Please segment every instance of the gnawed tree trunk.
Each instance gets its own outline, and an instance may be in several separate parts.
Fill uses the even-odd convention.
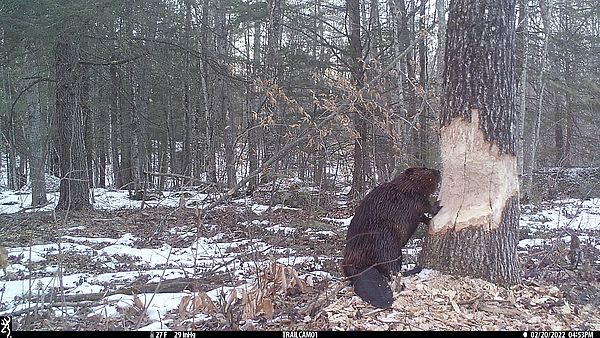
[[[56,210],[87,210],[92,209],[89,199],[89,184],[83,136],[84,130],[82,110],[80,101],[81,93],[81,84],[79,64],[79,48],[77,40],[67,34],[60,36],[55,46],[56,84],[56,111],[55,116],[59,142],[58,147],[61,179],[60,184],[60,195]]]
[[[493,0],[456,0],[450,4],[445,64],[444,102],[442,109],[441,150],[443,168],[440,198],[443,208],[432,221],[419,260],[420,265],[446,272],[477,277],[501,284],[518,282],[520,278],[516,252],[518,237],[519,203],[519,192],[515,137],[516,112],[514,103],[515,89],[513,57],[515,34],[515,0],[500,3]]]

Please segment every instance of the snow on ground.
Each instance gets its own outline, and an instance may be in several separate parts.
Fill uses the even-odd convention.
[[[204,274],[229,273],[238,280],[230,280],[232,286],[218,286],[206,293],[214,303],[233,294],[239,297],[251,286],[257,267],[269,264],[270,260],[256,261],[249,258],[252,252],[261,252],[281,255],[273,261],[289,266],[310,266],[314,271],[308,271],[311,277],[328,278],[333,277],[320,262],[328,257],[305,255],[281,243],[281,247],[271,245],[257,238],[229,239],[223,232],[211,237],[199,237],[199,230],[184,226],[165,229],[171,234],[183,239],[191,238],[191,244],[183,246],[174,246],[164,243],[157,247],[149,248],[140,247],[135,243],[141,239],[128,232],[116,237],[64,234],[59,237],[59,242],[7,248],[10,264],[5,271],[0,271],[0,316],[29,308],[28,299],[49,294],[63,288],[66,295],[97,294],[145,278],[146,284]],[[600,198],[588,200],[560,200],[537,209],[532,206],[524,206],[520,225],[533,230],[563,229],[567,228],[575,230],[600,230]],[[169,329],[170,320],[164,320],[165,314],[178,309],[187,292],[174,293],[141,293],[135,296],[142,302],[150,323],[139,330]],[[238,223],[246,227],[259,227],[274,236],[291,237],[299,236],[299,232],[313,240],[336,237],[336,232],[322,229],[301,229],[289,223],[277,224],[268,220],[247,220]],[[22,211],[53,210],[58,200],[58,193],[48,193],[49,205],[40,209],[26,209],[30,203],[30,195],[11,191],[2,191],[0,195],[0,214],[10,214]],[[94,189],[94,207],[99,210],[139,209],[142,202],[129,199],[127,191],[116,191],[104,189]],[[87,256],[88,264],[98,264],[116,271],[98,274],[86,272],[70,273],[61,272],[55,258],[60,254]],[[91,306],[89,316],[115,317],[136,302],[133,295],[113,294],[102,299],[102,305]],[[253,211],[258,217],[270,210],[299,210],[281,205],[270,206],[258,204],[248,199],[234,200],[235,207]],[[519,247],[544,246],[555,240],[569,242],[571,237],[566,233],[553,238],[534,238],[524,239],[519,242]],[[178,206],[180,202],[180,193],[164,193],[160,199],[144,202],[149,206]],[[322,217],[321,220],[336,224],[343,233],[353,217]],[[187,199],[187,203],[194,202],[196,206],[208,203],[215,197],[204,194],[195,194]],[[67,307],[54,311],[55,316],[68,316],[73,314],[74,308]],[[85,231],[85,226],[74,226],[63,231]],[[128,263],[129,271],[122,271],[124,258]],[[589,236],[583,234],[578,237],[582,240],[590,240]],[[417,253],[418,249],[407,249],[407,253]],[[204,226],[219,228],[219,224]]]
[[[0,214],[9,214],[24,211],[28,212],[33,211],[49,211],[53,210],[58,202],[59,192],[48,192],[47,196],[49,204],[41,208],[30,208],[31,204],[31,194],[27,192],[6,190],[0,193]],[[92,189],[95,210],[141,209],[142,201],[130,200],[127,190],[114,190],[101,188]],[[155,207],[159,206],[168,207],[175,207],[179,206],[180,200],[180,193],[163,192],[160,199],[145,201],[145,205],[149,207]],[[195,203],[202,207],[202,203],[210,199],[209,194],[195,193],[192,196],[186,199],[188,204]]]
[[[25,247],[8,248],[8,256],[20,263],[10,265],[6,270],[6,275],[0,271],[0,277],[20,277],[21,279],[0,282],[0,303],[5,311],[0,313],[10,313],[19,307],[14,308],[18,299],[27,295],[37,295],[48,292],[53,288],[64,287],[67,294],[85,294],[101,292],[106,284],[119,285],[139,279],[142,274],[148,276],[148,283],[179,278],[213,269],[217,271],[236,269],[235,275],[243,275],[249,266],[242,266],[234,259],[239,253],[227,251],[240,245],[251,243],[261,250],[267,245],[259,241],[244,240],[233,242],[218,242],[211,238],[198,238],[191,246],[183,248],[174,248],[166,244],[158,249],[139,249],[133,247],[134,239],[129,233],[118,239],[103,239],[92,241],[88,238],[78,238],[74,236],[63,236],[62,239],[78,242],[94,242],[99,245],[110,243],[109,245],[97,249],[84,245],[65,242]],[[118,263],[113,257],[130,257],[137,271],[98,274],[78,273],[63,276],[62,281],[54,276],[59,267],[47,267],[42,271],[32,271],[28,266],[33,263],[41,263],[60,253],[78,253],[90,257],[91,262],[96,261],[115,267]],[[47,277],[32,276],[41,274],[51,275]]]
[[[521,225],[538,230],[554,229],[568,227],[572,229],[598,229],[600,226],[600,197],[587,200],[570,199],[554,201],[543,209],[536,212],[530,213],[526,212],[534,208],[530,205],[523,206],[524,213],[521,218]]]

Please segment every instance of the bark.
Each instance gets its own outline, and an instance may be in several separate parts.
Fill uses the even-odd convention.
[[[443,170],[440,197],[442,208],[430,224],[419,261],[421,265],[447,272],[481,278],[502,284],[515,283],[521,281],[516,251],[518,241],[519,193],[515,137],[516,112],[515,107],[514,49],[515,37],[515,1],[497,2],[493,0],[455,0],[450,5],[446,47],[444,95],[441,136]]]
[[[564,158],[564,136],[563,132],[565,123],[564,122],[564,111],[566,108],[566,101],[563,97],[556,93],[556,97],[554,109],[554,124],[555,158],[555,163],[560,166]]]
[[[177,159],[176,146],[175,144],[176,142],[174,134],[175,127],[173,122],[174,120],[173,114],[172,99],[171,94],[168,94],[168,99],[166,115],[167,123],[167,137],[168,141],[169,153],[170,165],[171,173],[179,173],[179,168]],[[173,187],[175,188],[179,187],[178,179],[173,179]]]
[[[132,64],[128,63],[117,69],[120,81],[121,101],[120,100],[121,118],[120,132],[121,138],[121,172],[124,186],[128,189],[135,189],[138,182],[136,173],[137,155],[138,128],[136,119],[137,119],[136,109],[134,99],[133,69]],[[133,1],[125,1],[123,4],[123,19],[120,33],[125,37],[133,36],[133,26],[131,18],[133,14]]]
[[[517,64],[517,72],[519,75],[519,81],[518,86],[520,97],[519,96],[518,122],[518,134],[517,153],[519,174],[522,178],[524,171],[524,157],[525,137],[524,131],[526,118],[527,98],[528,64],[528,38],[529,16],[529,11],[528,0],[519,0],[519,11],[517,39],[517,52],[519,53],[521,62]]]
[[[55,46],[56,82],[56,111],[55,115],[59,141],[58,148],[61,178],[60,185],[60,195],[56,210],[87,210],[92,209],[89,198],[89,184],[83,135],[84,131],[82,109],[80,101],[81,93],[81,82],[79,64],[79,46],[77,40],[72,36],[66,34],[60,36]]]
[[[106,188],[106,169],[108,152],[107,145],[107,140],[109,140],[109,129],[104,126],[110,126],[108,111],[107,109],[101,108],[98,115],[97,125],[103,126],[97,130],[97,148],[96,159],[97,163],[96,174],[97,179],[96,186],[102,188]],[[102,97],[99,89],[95,92]]]
[[[183,141],[182,168],[182,174],[186,176],[192,176],[193,160],[192,141],[193,131],[193,114],[194,108],[192,107],[190,66],[191,66],[190,54],[185,52],[184,56],[183,65],[184,74],[182,74],[183,86],[183,98],[182,98],[184,118],[184,137]],[[185,14],[185,45],[187,48],[191,48],[191,2],[186,0],[185,5],[186,9]]]
[[[556,135],[557,166],[571,167],[571,149],[573,130],[571,113],[573,108],[572,105],[572,96],[568,91],[564,91],[564,99],[561,105],[557,107],[557,114],[555,123]],[[567,51],[565,56],[564,77],[564,83],[571,83],[571,78],[570,74],[572,71],[572,67],[570,59],[571,57]],[[568,23],[566,25],[568,28]]]
[[[235,153],[235,141],[237,134],[237,128],[235,122],[234,115],[232,111],[230,94],[231,90],[229,80],[226,76],[219,74],[216,85],[217,105],[222,123],[225,127],[223,129],[223,142],[224,148],[226,183],[228,188],[235,187],[237,179],[236,176]],[[229,35],[226,12],[219,12],[215,21],[217,29],[221,34],[216,43],[217,54],[225,58],[229,58],[230,51],[226,40]]]
[[[412,163],[416,160],[414,156],[415,152],[414,142],[412,142],[413,124],[411,122],[416,112],[416,102],[414,76],[415,71],[413,50],[411,48],[406,54],[406,56],[398,60],[397,65],[398,82],[399,110],[402,117],[399,128],[400,134],[400,139],[404,140],[401,146],[401,159],[397,162],[404,163]],[[410,20],[404,0],[391,0],[390,7],[395,21],[396,33],[396,53],[399,54],[403,51],[406,51],[412,40],[409,24]]]
[[[131,153],[130,168],[129,172],[131,176],[129,181],[133,183],[133,189],[136,191],[142,190],[143,168],[142,150],[143,144],[141,136],[141,132],[140,113],[137,106],[138,102],[136,88],[137,87],[133,72],[133,66],[128,66],[128,90],[130,99],[129,106],[130,125],[129,132],[129,136]]]
[[[542,56],[540,71],[538,77],[538,83],[540,87],[537,102],[537,116],[535,122],[533,136],[531,141],[530,160],[527,172],[527,179],[525,183],[524,191],[530,194],[533,186],[533,172],[536,167],[536,159],[540,134],[541,122],[543,106],[543,101],[546,84],[545,78],[544,78],[548,60],[548,52],[550,33],[548,15],[551,4],[550,1],[540,0],[539,2],[543,28],[544,32],[544,38]]]
[[[349,195],[353,198],[358,198],[362,197],[365,191],[365,185],[366,167],[368,152],[368,148],[366,143],[368,134],[367,123],[363,115],[366,114],[363,107],[359,102],[354,105],[354,112],[353,117],[355,136],[353,156],[354,160],[352,187]],[[360,0],[347,0],[347,4],[350,58],[349,63],[352,82],[356,89],[359,90],[364,86],[364,62],[362,52],[360,13]]]
[[[32,199],[31,206],[40,206],[48,203],[46,194],[45,173],[45,152],[46,148],[45,137],[45,118],[42,113],[39,91],[39,84],[35,84],[32,88],[28,96],[28,115],[30,131],[30,173],[32,192]]]
[[[250,99],[248,106],[248,134],[247,138],[248,146],[248,160],[249,166],[248,171],[251,172],[255,171],[259,165],[259,140],[258,127],[257,112],[249,109],[252,106],[257,107],[257,110],[260,105],[259,99]],[[252,56],[253,71],[254,76],[257,76],[260,63],[261,62],[260,57],[261,39],[260,30],[261,26],[259,21],[255,21],[254,25],[253,58]],[[259,179],[258,175],[251,178],[247,188],[249,192],[253,192],[257,187]],[[254,90],[254,85],[248,85],[248,92],[254,93],[253,97],[257,98],[260,96]]]
[[[91,90],[90,85],[89,70],[87,66],[83,66],[80,68],[82,73],[81,100],[80,99],[82,112],[84,123],[84,142],[86,153],[86,162],[88,170],[88,176],[91,188],[95,187],[94,180],[94,173],[93,169],[95,141],[95,127],[94,114],[90,102],[91,97],[90,90]]]
[[[417,126],[415,143],[416,143],[417,148],[415,165],[420,166],[426,166],[428,163],[428,146],[427,142],[428,138],[427,116],[428,112],[428,107],[426,89],[428,80],[427,71],[427,47],[424,39],[419,44],[419,86],[422,93],[420,99],[418,118],[419,122]],[[426,28],[425,6],[421,6],[419,20],[419,29],[423,32]]]
[[[566,93],[566,110],[565,114],[566,132],[565,144],[564,153],[564,160],[562,163],[563,166],[569,167],[573,166],[572,159],[574,132],[574,118],[573,114],[574,108],[573,103],[573,99],[572,94]]]
[[[280,52],[282,37],[282,31],[283,9],[285,0],[267,0],[267,4],[269,15],[266,36],[267,34],[266,49],[265,70],[263,77],[274,85],[278,85],[281,75],[280,70],[281,62]],[[268,102],[267,105],[271,105],[270,109],[262,109],[272,115],[268,117],[272,122],[264,128],[263,139],[263,158],[267,159],[272,157],[279,150],[282,145],[282,136],[284,132],[283,128],[278,125],[272,125],[283,121],[283,113],[282,108],[278,107],[277,102],[273,103]],[[269,181],[274,177],[273,173],[278,173],[281,163],[278,159],[273,165],[268,174],[261,177],[261,181],[265,183]]]
[[[13,109],[10,110],[7,120],[7,129],[8,129],[6,142],[8,147],[7,152],[8,161],[7,166],[7,172],[8,188],[14,190],[20,189],[17,164],[17,149],[15,131],[15,119]],[[8,99],[12,102],[13,100],[12,95],[12,85],[10,76],[5,72],[6,78],[4,82],[5,92],[8,93]]]
[[[235,160],[236,159],[235,152],[235,140],[237,136],[237,127],[235,121],[234,115],[228,102],[225,102],[224,115],[223,117],[227,124],[225,128],[224,135],[224,140],[225,162],[226,167],[227,187],[231,188],[236,185],[237,178],[236,176],[237,170]]]
[[[109,69],[111,81],[110,113],[110,131],[111,153],[112,170],[114,186],[115,188],[120,189],[124,184],[121,171],[120,148],[120,142],[121,138],[120,133],[121,117],[121,113],[119,105],[119,82],[117,69],[117,65],[111,65]],[[116,60],[117,58],[113,55],[110,60]]]
[[[203,3],[203,17],[206,19],[202,21],[202,43],[201,43],[203,59],[200,64],[202,95],[204,100],[204,134],[205,140],[204,145],[205,161],[206,181],[210,183],[217,183],[217,163],[216,155],[217,137],[216,133],[217,125],[217,116],[214,111],[212,94],[209,90],[209,86],[211,79],[209,71],[209,63],[206,61],[208,56],[208,48],[214,44],[208,36],[212,36],[212,28],[208,26],[209,21],[208,19],[210,12],[208,1]]]
[[[445,16],[446,10],[446,0],[436,0],[436,12],[438,24],[437,41],[436,59],[437,63],[436,72],[436,81],[437,93],[441,94],[442,90],[443,79],[444,63],[444,56],[446,29],[446,20]]]

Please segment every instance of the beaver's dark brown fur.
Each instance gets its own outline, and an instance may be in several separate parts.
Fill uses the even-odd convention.
[[[346,240],[346,244],[342,266],[345,275],[350,278],[354,286],[355,293],[364,300],[377,307],[384,308],[390,307],[393,301],[393,295],[388,283],[390,273],[398,273],[401,269],[401,249],[408,241],[415,231],[420,222],[427,223],[431,220],[427,214],[435,215],[441,208],[437,202],[433,205],[429,202],[429,197],[437,188],[440,178],[439,170],[424,168],[409,168],[392,180],[375,188],[361,201],[349,226]]]

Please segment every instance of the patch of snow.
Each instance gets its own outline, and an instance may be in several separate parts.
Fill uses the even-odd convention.
[[[436,271],[431,269],[422,269],[417,275],[420,281],[429,279],[429,275],[430,276],[436,273]]]
[[[97,238],[81,237],[77,237],[65,235],[60,237],[62,239],[69,240],[73,242],[80,243],[86,243],[84,242],[91,243],[97,243],[95,244],[102,243],[113,243],[117,240],[109,238]]]
[[[94,306],[89,308],[90,312],[87,317],[99,316],[104,319],[111,318],[115,318],[119,316],[119,312],[117,307],[114,305],[105,304],[107,305]]]
[[[26,271],[29,269],[24,265],[16,263],[17,264],[12,264],[7,267],[6,266],[6,270],[7,274],[15,274],[19,272]]]
[[[250,208],[252,211],[253,212],[260,215],[269,209],[269,206],[257,204],[253,204]]]
[[[171,331],[171,330],[166,324],[170,323],[173,321],[171,320],[167,320],[163,321],[157,321],[147,325],[139,328],[138,331],[159,331],[157,330],[164,331]]]
[[[270,224],[271,222],[268,220],[252,220],[252,225],[263,225],[265,226]]]
[[[297,229],[295,228],[279,225],[275,225],[270,227],[265,228],[265,230],[275,233],[283,232],[284,235],[288,235],[297,231]]]
[[[309,263],[313,263],[315,262],[315,258],[310,256],[290,256],[286,257],[280,258],[276,260],[277,262],[282,264],[291,266],[295,265],[299,265]]]
[[[96,285],[92,285],[87,282],[83,282],[82,284],[64,293],[69,295],[76,294],[91,294],[98,293],[102,292],[104,288],[102,286]]]
[[[68,306],[66,307],[55,307],[53,308],[54,316],[59,317],[63,317],[63,316],[67,317],[71,317],[75,315],[77,313],[77,309],[73,307]]]
[[[535,238],[537,239],[526,239],[520,240],[518,246],[522,247],[526,247],[543,246],[548,244],[552,241],[551,240],[545,239],[541,239]]]
[[[66,231],[82,230],[84,230],[87,228],[85,226],[74,226],[76,227],[71,227],[64,230]]]
[[[343,226],[349,226],[353,216],[349,216],[351,217],[339,219],[335,218],[323,217],[321,220],[334,222],[342,225]]]
[[[328,230],[317,231],[313,232],[312,229],[307,229],[306,233],[312,233],[316,235],[321,235],[327,237],[335,237],[336,235],[336,233],[334,231]]]

